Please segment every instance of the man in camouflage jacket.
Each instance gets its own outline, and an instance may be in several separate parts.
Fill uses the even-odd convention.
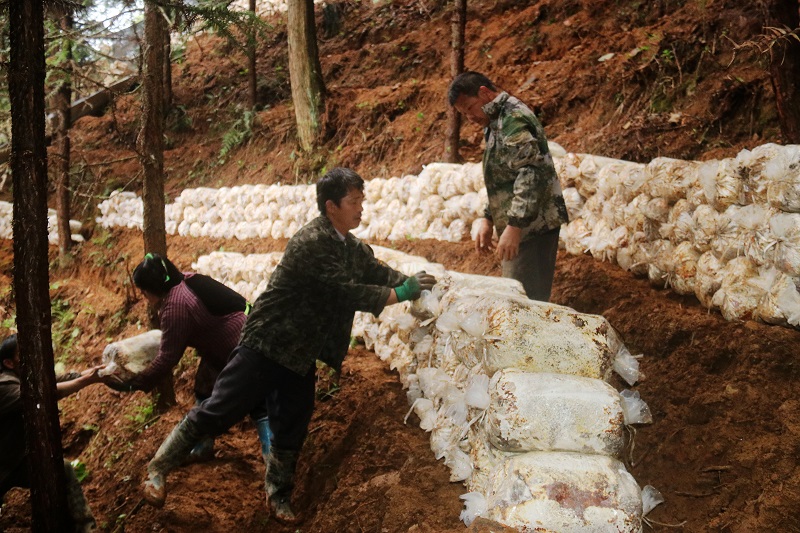
[[[290,505],[295,466],[306,435],[314,407],[316,359],[322,360],[338,372],[348,349],[355,310],[379,314],[386,305],[418,298],[422,289],[430,289],[437,280],[423,271],[410,278],[375,259],[372,249],[348,232],[360,225],[363,199],[363,180],[353,170],[337,168],[324,175],[317,184],[317,202],[322,215],[307,224],[290,239],[282,260],[271,277],[267,290],[258,297],[244,327],[240,343],[218,378],[211,397],[192,409],[184,420],[174,428],[148,466],[148,479],[145,484],[145,500],[156,506],[163,505],[166,494],[165,476],[182,461],[197,441],[207,435],[218,435],[256,408],[266,407],[273,436],[265,479],[268,506],[279,521],[295,523],[296,517]]]
[[[475,72],[465,72],[454,79],[449,88],[448,102],[469,119],[483,127],[486,145],[483,158],[483,173],[489,201],[476,240],[476,249],[480,252],[489,252],[493,247],[493,225],[500,237],[495,250],[502,260],[503,275],[520,281],[531,299],[548,301],[550,297],[561,224],[568,222],[566,207],[542,126],[531,110],[521,101],[505,92],[499,92],[487,77]]]

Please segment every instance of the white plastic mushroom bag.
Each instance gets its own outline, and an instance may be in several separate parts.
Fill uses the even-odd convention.
[[[151,330],[145,333],[108,344],[104,350],[102,360],[106,367],[98,373],[102,375],[114,375],[125,381],[129,380],[144,370],[158,354],[161,338],[161,330]]]
[[[598,379],[550,373],[530,373],[509,369],[497,372],[492,378],[489,388],[491,399],[485,422],[485,428],[490,441],[498,449],[505,452],[550,451],[569,451],[618,456],[624,447],[624,417],[619,393],[609,384]]]
[[[637,533],[642,531],[642,496],[639,486],[620,461],[606,456],[561,452],[531,452],[511,456],[492,478],[486,495],[488,506],[486,517],[522,531],[569,533],[606,533],[610,532]]]

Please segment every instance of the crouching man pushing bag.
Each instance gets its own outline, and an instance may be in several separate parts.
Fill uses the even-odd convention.
[[[322,177],[316,187],[318,205],[321,215],[303,227],[289,241],[283,258],[271,277],[267,290],[258,297],[245,325],[241,341],[215,383],[211,397],[192,409],[165,440],[148,466],[148,477],[144,487],[144,498],[153,505],[162,506],[166,497],[166,475],[179,465],[197,442],[208,436],[219,435],[259,405],[265,406],[272,432],[272,444],[265,477],[267,505],[277,520],[291,523],[297,520],[290,504],[296,465],[314,409],[316,359],[322,360],[338,372],[347,352],[355,311],[366,311],[378,315],[386,305],[419,298],[422,290],[432,288],[437,280],[423,271],[409,278],[375,259],[372,249],[348,232],[360,225],[364,182],[358,174],[349,169],[335,168]]]

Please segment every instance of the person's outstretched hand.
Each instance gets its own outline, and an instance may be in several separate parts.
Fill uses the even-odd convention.
[[[395,292],[397,297],[398,302],[411,300],[415,300],[419,298],[423,290],[430,290],[436,284],[436,280],[434,276],[422,271],[410,277],[401,285],[395,288]]]
[[[129,384],[124,380],[117,375],[112,373],[98,377],[100,381],[111,389],[122,392],[129,392],[133,390]]]
[[[81,378],[88,384],[98,383],[102,381],[103,378],[99,375],[99,371],[105,368],[105,365],[98,365],[86,369],[81,372]]]
[[[424,271],[422,271],[412,276],[417,279],[420,287],[420,291],[425,290],[431,290],[437,281],[433,275],[429,274]]]

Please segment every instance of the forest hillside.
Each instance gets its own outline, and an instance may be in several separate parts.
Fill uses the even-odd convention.
[[[568,150],[646,163],[659,156],[702,160],[735,156],[742,149],[782,140],[766,58],[750,45],[764,30],[762,3],[743,0],[484,0],[468,1],[466,65],[530,104],[541,119],[548,137]],[[300,463],[294,501],[305,517],[300,527],[281,526],[268,517],[263,500],[263,470],[256,433],[247,419],[219,439],[215,460],[182,468],[171,477],[168,505],[157,511],[143,504],[140,491],[146,464],[166,435],[192,405],[195,360],[190,353],[175,371],[179,405],[165,413],[154,413],[152,399],[143,393],[123,394],[98,385],[60,403],[65,455],[86,465],[85,490],[103,531],[454,532],[466,530],[459,518],[465,486],[449,482],[448,469],[431,454],[429,437],[408,414],[406,396],[395,374],[369,350],[358,345],[345,362],[341,388],[332,387],[325,372],[319,373],[318,404]],[[316,7],[320,56],[327,92],[322,143],[310,154],[299,150],[288,75],[286,17],[272,15],[258,47],[258,109],[246,114],[246,56],[220,35],[202,34],[184,40],[172,68],[174,106],[167,117],[165,167],[168,202],[186,188],[265,183],[310,183],[334,165],[351,167],[367,179],[414,174],[443,157],[446,125],[445,93],[449,82],[450,3],[437,0],[347,0],[333,10]],[[701,532],[798,531],[800,494],[797,331],[753,322],[728,322],[692,298],[655,287],[614,265],[560,252],[552,301],[583,312],[604,315],[621,334],[632,353],[642,353],[643,378],[637,389],[653,411],[654,423],[638,430],[624,462],[639,484],[657,486],[667,501],[652,512],[647,530]],[[97,364],[107,342],[142,332],[147,323],[146,303],[130,286],[130,272],[144,254],[141,231],[96,226],[97,204],[118,188],[141,194],[141,172],[134,149],[140,115],[138,90],[119,97],[101,116],[81,118],[72,129],[74,218],[83,221],[86,242],[77,246],[72,261],[60,261],[51,246],[51,291],[55,355],[68,369]],[[499,262],[474,254],[471,242],[450,243],[415,239],[373,243],[420,255],[453,270],[499,276]],[[199,256],[219,250],[253,253],[284,250],[286,239],[229,240],[171,235],[168,240],[170,258],[186,271]],[[0,239],[0,335],[10,333],[14,316],[12,242]],[[30,509],[27,491],[15,490],[8,494],[0,519],[0,531],[28,531]],[[464,160],[480,161],[482,131],[467,123],[462,130]],[[470,531],[500,531],[498,525],[477,521]],[[7,186],[0,199],[12,199]]]

